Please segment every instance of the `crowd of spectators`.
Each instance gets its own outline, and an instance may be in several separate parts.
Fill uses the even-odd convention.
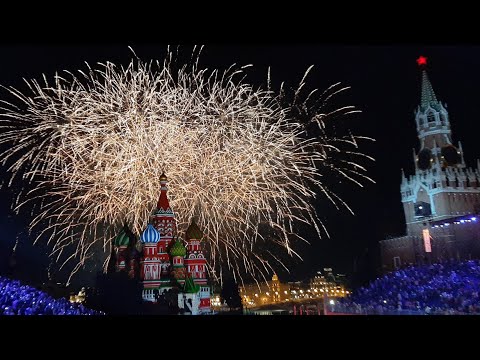
[[[44,292],[27,285],[23,285],[20,281],[10,279],[0,276],[0,315],[101,315],[102,313],[89,309],[80,304],[70,302],[65,298],[55,299]]]
[[[428,265],[416,266],[408,266],[390,273],[371,282],[368,286],[359,288],[348,297],[340,300],[334,311],[370,314],[474,314],[480,314],[480,260],[457,261],[451,260],[446,262]]]

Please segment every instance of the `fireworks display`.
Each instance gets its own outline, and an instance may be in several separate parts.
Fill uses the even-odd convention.
[[[360,186],[368,178],[360,160],[372,159],[358,150],[357,140],[366,138],[346,134],[338,136],[329,132],[329,121],[356,111],[349,106],[326,112],[329,98],[346,89],[335,84],[322,94],[315,91],[303,95],[306,75],[291,94],[282,87],[276,92],[270,88],[270,75],[265,89],[255,87],[245,81],[245,67],[231,67],[225,71],[200,69],[198,49],[194,49],[191,63],[179,67],[171,51],[165,61],[145,63],[135,57],[126,68],[109,62],[74,74],[66,71],[63,77],[57,74],[52,82],[27,81],[29,89],[23,93],[13,88],[6,88],[17,99],[3,103],[0,122],[0,143],[8,146],[1,159],[11,175],[9,185],[21,179],[31,184],[17,196],[14,206],[17,211],[27,207],[34,215],[30,227],[37,230],[34,240],[47,239],[52,246],[52,254],[63,264],[71,260],[77,264],[72,274],[80,268],[92,253],[94,244],[101,242],[106,255],[110,252],[111,240],[126,223],[138,235],[145,228],[160,194],[159,177],[164,171],[168,178],[170,203],[176,214],[179,230],[184,231],[193,216],[204,232],[211,259],[210,275],[221,276],[221,269],[225,264],[237,274],[267,274],[280,258],[268,244],[280,245],[289,255],[298,256],[293,247],[295,241],[305,240],[296,229],[300,222],[312,227],[319,238],[326,231],[315,210],[314,201],[321,196],[336,205],[348,207],[323,180],[332,175]]]

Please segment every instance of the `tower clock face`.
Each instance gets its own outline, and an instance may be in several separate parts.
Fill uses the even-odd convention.
[[[418,168],[422,170],[426,170],[430,168],[431,164],[431,160],[433,159],[431,150],[427,148],[424,148],[419,152],[417,162]]]
[[[447,166],[452,166],[456,165],[461,162],[460,161],[460,155],[459,157],[458,151],[455,147],[451,145],[449,145],[442,147],[441,152],[441,153]]]

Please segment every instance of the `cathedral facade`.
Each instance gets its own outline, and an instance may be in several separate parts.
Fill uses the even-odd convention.
[[[447,105],[438,100],[426,71],[426,58],[420,57],[417,61],[422,70],[421,93],[421,101],[415,112],[415,121],[420,148],[418,152],[413,149],[413,159],[415,166],[415,174],[406,176],[402,169],[400,189],[406,223],[406,235],[380,241],[383,271],[389,271],[406,264],[416,264],[453,258],[468,258],[480,256],[479,235],[479,228],[476,214],[480,213],[480,161],[476,161],[476,168],[470,168],[466,166],[461,142],[453,142],[451,127]]]
[[[207,277],[207,263],[203,248],[203,234],[193,219],[185,233],[185,242],[178,234],[175,214],[170,206],[167,194],[167,178],[163,173],[160,179],[161,189],[156,208],[150,218],[149,223],[141,235],[139,241],[135,241],[136,237],[125,226],[114,241],[114,245],[115,271],[127,271],[130,278],[136,278],[140,280],[143,286],[142,297],[144,301],[154,303],[158,302],[159,298],[172,289],[178,296],[178,307],[186,313],[194,315],[210,313],[210,297],[211,289]]]

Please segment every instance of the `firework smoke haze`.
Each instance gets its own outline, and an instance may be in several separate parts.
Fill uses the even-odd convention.
[[[13,206],[17,211],[27,207],[33,213],[30,229],[36,229],[35,241],[46,238],[52,246],[52,254],[63,264],[71,260],[77,264],[72,274],[85,264],[95,243],[102,243],[106,255],[110,252],[111,240],[125,223],[138,235],[143,231],[155,207],[160,191],[159,177],[164,171],[168,176],[170,203],[176,214],[178,228],[184,231],[193,217],[204,232],[211,260],[210,275],[219,276],[221,267],[226,265],[236,274],[264,275],[271,271],[274,263],[283,264],[278,254],[261,244],[274,244],[283,248],[289,255],[301,257],[294,250],[295,241],[304,240],[296,230],[296,224],[303,223],[311,227],[319,237],[327,232],[314,209],[314,200],[320,196],[339,207],[348,205],[335,194],[324,180],[329,173],[358,185],[370,180],[361,162],[372,158],[359,152],[357,142],[366,138],[345,134],[341,136],[328,134],[328,122],[357,111],[350,106],[326,112],[329,98],[346,89],[337,84],[323,92],[302,93],[306,76],[290,96],[283,87],[279,90],[256,88],[245,80],[245,67],[232,66],[225,71],[201,69],[198,64],[200,51],[194,49],[191,63],[179,67],[171,51],[164,62],[143,62],[135,57],[126,68],[109,62],[72,73],[57,74],[52,81],[28,81],[28,94],[12,88],[6,88],[17,100],[2,103],[0,144],[7,144],[8,148],[2,155],[2,163],[11,175],[9,185],[22,178],[31,184],[19,195]]]

